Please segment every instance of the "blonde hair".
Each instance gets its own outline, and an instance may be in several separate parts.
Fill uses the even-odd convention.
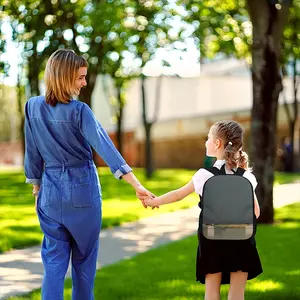
[[[228,121],[220,121],[215,123],[212,127],[212,133],[215,139],[219,139],[223,142],[224,146],[224,158],[229,168],[231,169],[239,167],[248,170],[249,166],[248,154],[242,150],[243,144],[243,137],[244,131],[241,126],[237,122],[233,121]]]
[[[46,102],[52,106],[55,106],[58,102],[65,103],[69,103],[71,99],[74,94],[74,85],[79,67],[87,67],[88,65],[87,61],[82,57],[77,55],[73,50],[65,49],[58,49],[51,55],[47,62],[45,72]]]

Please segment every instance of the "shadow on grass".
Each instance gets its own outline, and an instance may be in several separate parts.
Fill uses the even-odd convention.
[[[192,237],[157,248],[136,256],[132,259],[123,261],[103,268],[97,272],[95,284],[95,299],[112,300],[173,300],[204,299],[204,286],[195,281],[195,262],[197,243],[197,236]],[[248,282],[246,290],[246,300],[300,300],[300,262],[299,258],[300,240],[299,232],[300,224],[299,218],[300,214],[300,203],[279,210],[278,214],[282,216],[292,211],[290,218],[291,222],[286,222],[274,225],[259,225],[257,235],[257,243],[264,271],[259,277]],[[66,280],[65,299],[71,299],[71,279]],[[38,291],[30,295],[22,298],[10,298],[13,299],[41,299]],[[221,287],[222,300],[227,299],[228,285]]]

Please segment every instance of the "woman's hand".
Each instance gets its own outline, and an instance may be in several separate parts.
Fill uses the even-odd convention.
[[[38,210],[37,205],[38,196],[35,196],[35,210],[37,213],[37,208]]]
[[[139,185],[136,189],[136,194],[138,198],[139,198],[142,203],[142,204],[146,209],[147,207],[147,206],[145,202],[145,199],[149,198],[152,199],[156,197],[156,196],[141,185]],[[159,207],[159,206],[156,206],[154,207],[153,208],[157,207],[158,209]]]
[[[37,205],[38,195],[40,187],[39,185],[33,185],[33,189],[32,193],[35,198],[35,209],[37,213]]]

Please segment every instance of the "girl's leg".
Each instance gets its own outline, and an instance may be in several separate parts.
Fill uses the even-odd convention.
[[[205,280],[205,300],[220,300],[220,286],[222,277],[222,273],[220,272],[221,273],[207,274],[206,273]]]
[[[248,273],[240,271],[236,272],[231,272],[230,275],[230,287],[228,296],[228,300],[244,300],[244,296]]]

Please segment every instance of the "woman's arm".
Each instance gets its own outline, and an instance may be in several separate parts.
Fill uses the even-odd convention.
[[[122,180],[123,179],[128,183],[135,189],[137,197],[140,199],[144,207],[146,208],[147,206],[145,203],[144,199],[148,197],[152,198],[156,195],[153,194],[143,187],[143,186],[136,177],[133,173],[134,172],[130,172],[122,176]]]
[[[26,179],[26,183],[37,185],[41,185],[41,180],[43,169],[44,162],[41,156],[37,147],[31,127],[30,123],[29,112],[29,100],[25,106],[25,122],[24,126],[25,138],[25,151],[24,166]]]
[[[195,191],[193,181],[190,181],[189,183],[182,187],[176,190],[174,190],[163,195],[153,199],[147,198],[145,201],[146,205],[152,206],[157,206],[175,202],[181,200]]]
[[[114,145],[109,136],[102,126],[97,120],[93,112],[87,105],[83,103],[81,108],[81,112],[79,116],[79,129],[81,133],[90,145],[99,155],[105,162],[110,169],[113,174],[117,179],[121,179],[125,174],[132,172],[132,170],[121,155]]]

